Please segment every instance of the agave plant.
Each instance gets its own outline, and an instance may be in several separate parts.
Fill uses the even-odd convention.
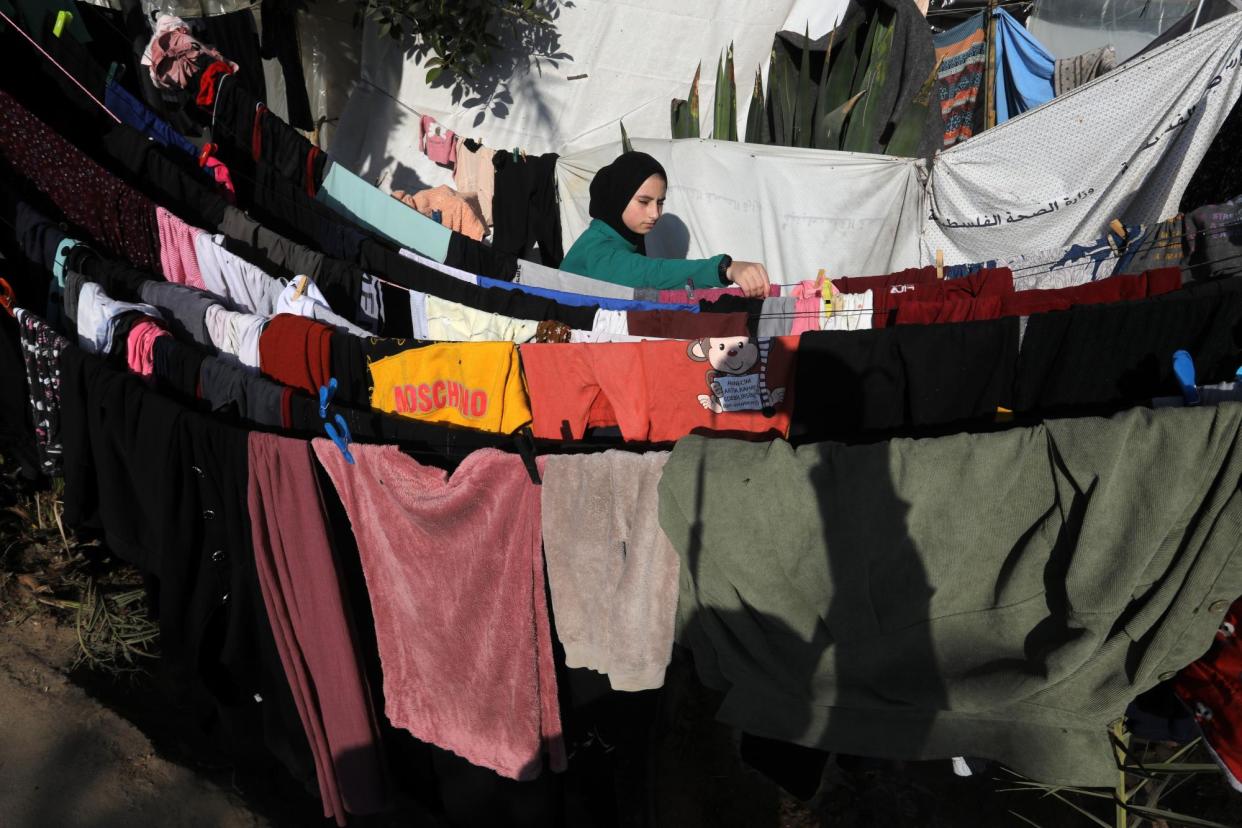
[[[866,152],[885,152],[909,157],[917,153],[929,114],[929,103],[937,80],[938,63],[917,93],[890,125],[877,93],[888,79],[896,22],[895,12],[881,7],[873,15],[840,36],[838,31],[831,32],[821,65],[805,30],[800,54],[778,46],[770,52],[767,90],[763,88],[761,71],[757,69],[746,121],[745,141],[771,145]],[[736,93],[730,44],[727,60],[718,61],[713,137],[724,140],[736,140]],[[697,70],[689,101],[673,100],[673,137],[692,137],[698,134],[697,118],[687,124],[691,105],[697,101]]]

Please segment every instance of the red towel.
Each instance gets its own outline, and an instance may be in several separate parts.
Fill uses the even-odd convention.
[[[394,446],[352,445],[356,465],[349,465],[333,442],[318,438],[312,446],[334,482],[353,527],[372,606],[377,643],[382,665],[385,713],[394,725],[506,777],[523,780],[538,776],[546,749],[553,770],[563,770],[567,763],[561,731],[541,549],[541,496],[519,457],[492,449],[476,450],[452,474],[417,463]]]

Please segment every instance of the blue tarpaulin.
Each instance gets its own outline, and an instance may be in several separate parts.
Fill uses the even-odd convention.
[[[1055,96],[1053,81],[1055,58],[1011,15],[1004,8],[994,11],[996,19],[995,59],[996,63],[996,123],[999,124],[1028,110],[1044,104]]]

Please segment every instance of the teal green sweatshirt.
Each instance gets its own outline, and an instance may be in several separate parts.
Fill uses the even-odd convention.
[[[637,247],[627,241],[605,222],[594,218],[583,234],[574,243],[560,265],[561,270],[608,282],[636,288],[668,289],[672,290],[684,288],[688,280],[697,288],[720,287],[719,266],[723,254],[706,259],[690,260],[650,258],[637,252]]]

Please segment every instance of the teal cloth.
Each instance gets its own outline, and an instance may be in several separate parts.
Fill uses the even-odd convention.
[[[1063,420],[991,434],[896,440],[861,446],[758,443],[688,437],[677,443],[660,480],[660,522],[681,559],[677,641],[691,649],[702,680],[726,695],[717,716],[730,725],[761,736],[849,754],[908,760],[971,756],[996,760],[1027,776],[1054,784],[1112,786],[1117,776],[1106,730],[1136,696],[1205,653],[1229,605],[1242,593],[1242,439],[1242,404],[1215,408],[1133,410],[1113,417]]]
[[[53,274],[59,286],[63,289],[65,281],[67,259],[70,252],[78,245],[82,243],[78,240],[66,237],[57,247],[52,268]]]
[[[452,231],[396,199],[386,194],[339,163],[329,163],[316,198],[363,227],[371,230],[406,248],[439,262],[445,262]]]
[[[607,282],[636,288],[673,289],[685,288],[688,280],[697,288],[722,287],[719,275],[720,254],[708,259],[691,260],[651,258],[637,252],[636,246],[631,244],[606,223],[598,219],[593,219],[587,229],[574,243],[560,265],[561,270]]]

